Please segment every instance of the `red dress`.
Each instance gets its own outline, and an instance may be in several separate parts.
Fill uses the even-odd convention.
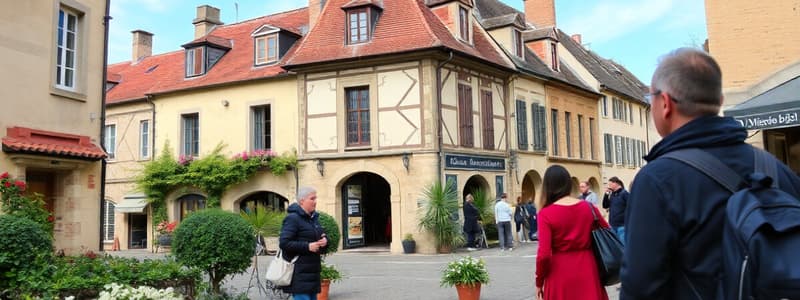
[[[539,245],[536,263],[536,285],[540,290],[544,285],[544,299],[549,300],[563,299],[568,300],[587,300],[600,299],[607,300],[608,296],[604,287],[600,282],[599,275],[591,247],[591,232],[593,221],[593,217],[590,208],[595,210],[596,215],[602,216],[596,207],[584,201],[571,205],[552,204],[542,209],[538,215],[538,231]],[[606,227],[610,225],[601,216],[599,219],[601,226]]]

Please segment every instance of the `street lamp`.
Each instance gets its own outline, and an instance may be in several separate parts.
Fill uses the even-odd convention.
[[[320,175],[320,176],[324,176],[324,170],[325,168],[324,161],[318,158],[316,166],[318,171]]]
[[[403,153],[402,159],[402,163],[404,167],[407,171],[408,174],[409,168],[410,158],[408,153]]]

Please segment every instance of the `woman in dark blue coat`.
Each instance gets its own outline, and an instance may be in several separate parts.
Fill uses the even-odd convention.
[[[283,223],[280,236],[279,246],[283,253],[283,258],[288,261],[299,255],[299,257],[295,264],[291,284],[283,288],[284,292],[292,294],[294,300],[316,300],[316,296],[320,289],[321,254],[327,252],[327,240],[323,228],[318,221],[318,215],[315,211],[316,205],[316,190],[309,187],[300,187],[297,196],[298,200],[288,208],[288,214]]]

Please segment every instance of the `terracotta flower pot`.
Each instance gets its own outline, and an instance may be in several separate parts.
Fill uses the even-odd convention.
[[[443,246],[439,246],[437,250],[438,250],[438,253],[443,254],[447,254],[452,252],[452,248],[449,246],[441,245]]]
[[[331,281],[327,279],[322,279],[321,282],[321,290],[318,294],[317,296],[317,300],[328,300],[329,291],[330,287]]]
[[[457,284],[456,287],[458,295],[458,300],[476,300],[480,299],[480,294],[481,284],[477,283],[473,285],[463,284]]]

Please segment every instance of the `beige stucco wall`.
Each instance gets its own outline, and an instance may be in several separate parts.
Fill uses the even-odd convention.
[[[614,159],[614,164],[609,164],[605,163],[605,157],[604,134],[627,137],[648,143],[646,151],[661,139],[653,126],[652,119],[646,106],[636,101],[632,101],[627,98],[605,91],[604,94],[608,98],[607,106],[608,116],[602,116],[602,109],[601,107],[600,127],[601,131],[598,142],[599,150],[599,154],[598,159],[603,161],[601,184],[607,183],[609,178],[616,176],[625,183],[625,188],[628,189],[630,184],[634,178],[640,167],[635,167],[617,164],[614,151],[615,147],[612,143],[612,156]],[[625,104],[632,103],[634,112],[632,124],[622,120],[613,120],[612,99],[615,97],[622,99]]]
[[[725,93],[751,85],[785,66],[800,60],[800,9],[800,0],[747,1],[743,0],[705,0],[709,53],[719,62],[723,75],[723,88]],[[725,101],[729,105],[736,103]]]
[[[180,153],[181,129],[181,114],[195,113],[199,114],[199,155],[202,156],[211,152],[222,141],[226,146],[222,154],[229,156],[251,150],[251,107],[269,104],[271,108],[272,140],[272,150],[280,153],[297,150],[298,115],[296,102],[297,96],[296,82],[294,77],[260,81],[240,85],[190,91],[156,96],[154,102],[156,106],[156,132],[155,153],[159,154],[167,141],[176,158]],[[228,106],[223,105],[223,101],[227,101]]]
[[[72,0],[50,1],[35,1],[9,9],[0,10],[0,33],[3,37],[0,43],[0,88],[3,92],[4,106],[0,111],[0,132],[4,137],[7,128],[15,126],[87,136],[95,143],[99,143],[101,104],[101,93],[104,83],[102,76],[103,64],[103,17],[105,10],[105,1]],[[35,168],[56,173],[55,208],[55,248],[64,250],[69,254],[99,247],[100,178],[101,163],[57,158],[48,156],[10,155],[0,151],[0,171],[8,171],[14,178],[25,179],[26,169]],[[67,91],[55,88],[55,41],[58,11],[61,4],[83,14],[79,17],[76,65],[76,91]]]

